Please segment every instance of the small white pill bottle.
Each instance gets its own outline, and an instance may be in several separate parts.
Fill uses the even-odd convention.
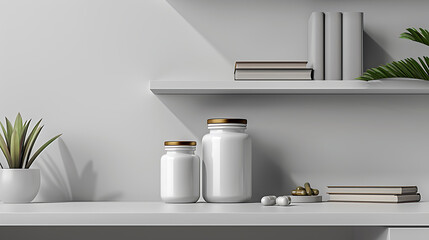
[[[245,132],[247,128],[247,119],[222,119],[207,119],[209,133],[204,136],[202,142],[203,147],[202,172],[202,188],[204,200],[208,202],[219,203],[228,202],[232,203],[237,202],[245,202],[250,200],[252,193],[252,157],[251,140],[248,134]]]
[[[164,144],[166,152],[161,158],[161,200],[167,203],[194,203],[198,201],[200,194],[200,158],[195,154],[196,146],[196,141],[166,141]]]

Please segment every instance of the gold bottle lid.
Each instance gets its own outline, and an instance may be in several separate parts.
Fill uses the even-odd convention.
[[[214,119],[209,119],[207,120],[207,124],[221,124],[228,123],[243,124],[247,124],[247,119],[229,118],[212,118]]]
[[[164,146],[196,146],[196,141],[165,141],[164,144]]]

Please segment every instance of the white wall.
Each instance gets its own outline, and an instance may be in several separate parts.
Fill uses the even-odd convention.
[[[237,59],[259,59],[298,60],[306,58],[306,31],[307,19],[311,11],[365,11],[365,67],[374,66],[395,59],[429,53],[429,48],[397,38],[406,27],[427,27],[429,1],[371,0],[352,1],[348,0],[227,0],[37,0],[0,0],[0,116],[14,117],[19,110],[25,118],[43,118],[46,125],[41,140],[62,132],[62,139],[53,144],[37,161],[43,172],[43,185],[37,200],[42,201],[85,200],[134,200],[159,201],[159,159],[163,152],[162,141],[170,139],[200,139],[206,131],[205,119],[212,117],[244,117],[249,119],[249,131],[254,141],[254,184],[255,200],[264,194],[284,194],[297,185],[309,181],[323,192],[327,184],[406,184],[419,185],[422,195],[429,194],[428,176],[429,160],[429,96],[155,96],[148,89],[149,80],[232,80],[233,63]]]

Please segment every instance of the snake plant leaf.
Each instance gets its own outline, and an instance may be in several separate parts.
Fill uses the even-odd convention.
[[[0,134],[0,148],[4,155],[10,168],[29,168],[44,149],[48,146],[61,135],[56,136],[48,141],[43,145],[31,156],[31,152],[40,133],[44,126],[40,126],[42,119],[38,121],[29,134],[27,133],[30,131],[31,119],[24,122],[20,113],[18,113],[13,126],[6,116],[6,123],[4,126],[0,121],[0,126],[4,135]],[[0,165],[0,169],[4,167],[3,165]]]
[[[2,136],[0,136],[0,147],[5,157],[10,168],[12,167],[12,162],[10,153],[5,141],[4,140]]]
[[[400,34],[400,38],[406,39],[421,43],[429,46],[429,31],[420,27],[418,31],[416,28],[406,28],[407,32]]]
[[[9,142],[11,141],[12,131],[13,133],[13,128],[11,123],[8,118],[5,118],[6,122],[7,136]]]
[[[394,61],[385,65],[378,67],[369,69],[361,76],[356,79],[362,80],[366,80],[366,81],[379,79],[390,78],[411,78],[416,79],[429,80],[429,57],[424,56],[423,58],[418,57],[418,61],[412,58],[408,58],[403,60],[398,61]]]
[[[25,149],[25,145],[26,137],[29,126],[31,122],[31,118],[30,120],[25,122],[23,130],[21,134],[20,145],[21,154],[20,155],[20,165],[19,163],[20,168],[23,168],[25,160],[25,155],[24,157]]]
[[[11,160],[13,168],[17,168],[19,167],[20,149],[20,138],[16,129],[14,129],[12,134],[10,150],[11,154]]]
[[[24,165],[25,167],[28,163],[30,159],[32,150],[37,139],[40,133],[44,126],[42,126],[37,128],[34,134],[29,141],[28,152],[26,155],[25,163]]]
[[[20,113],[18,113],[16,118],[15,121],[14,125],[14,129],[17,130],[17,133],[20,137],[23,129],[23,127],[22,118]]]
[[[26,166],[26,168],[29,168],[41,152],[49,145],[55,140],[63,134],[60,134],[56,136],[47,141],[47,142],[38,149],[27,163]]]
[[[6,130],[3,124],[0,122],[1,127],[3,132],[3,136],[4,136],[6,140],[7,146],[10,146],[10,142],[8,138],[7,139],[7,135],[8,135]]]
[[[24,152],[22,158],[25,162],[24,167],[28,161],[30,157],[31,152],[35,142],[40,132],[43,127],[42,127],[39,129],[40,122],[41,124],[42,119],[40,119],[33,128],[24,145]]]

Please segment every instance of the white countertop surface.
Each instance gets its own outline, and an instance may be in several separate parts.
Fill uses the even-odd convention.
[[[52,226],[56,225],[65,226],[429,226],[429,202],[389,204],[371,203],[302,203],[285,207],[277,206],[263,206],[259,203],[227,204],[209,204],[205,203],[189,204],[166,204],[158,202],[64,202],[60,203],[0,204],[0,226]]]

